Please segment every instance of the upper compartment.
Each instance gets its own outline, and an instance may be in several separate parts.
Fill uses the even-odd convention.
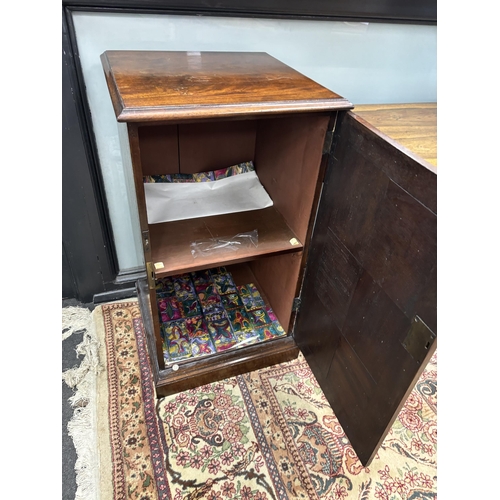
[[[101,57],[117,120],[121,122],[175,122],[236,117],[245,117],[291,113],[349,109],[353,107],[350,102],[265,53],[180,52],[164,51],[105,51]]]

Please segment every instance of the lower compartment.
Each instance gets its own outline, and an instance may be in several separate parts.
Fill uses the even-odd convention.
[[[155,292],[150,295],[146,280],[141,280],[136,284],[145,328],[157,395],[164,396],[295,358],[299,352],[292,337],[280,323],[265,293],[248,263],[244,263],[205,271],[157,279]],[[150,298],[156,295],[160,332],[155,333]],[[160,368],[158,361],[160,351],[158,333],[161,337],[164,368]]]
[[[236,266],[234,275],[227,267],[220,267],[156,279],[156,296],[165,365],[210,355],[281,337],[286,333],[268,302],[258,288],[252,275],[245,273],[246,267]]]

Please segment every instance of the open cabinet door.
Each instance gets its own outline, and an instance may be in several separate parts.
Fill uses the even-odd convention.
[[[294,336],[360,460],[365,466],[370,463],[436,347],[436,174],[433,167],[409,152],[350,111],[341,116],[336,129],[307,262]]]

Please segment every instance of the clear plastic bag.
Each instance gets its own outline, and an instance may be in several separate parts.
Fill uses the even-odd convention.
[[[258,245],[258,230],[253,230],[253,231],[242,233],[229,237],[224,237],[212,238],[204,240],[197,240],[190,245],[193,258],[215,254],[224,253],[233,253],[241,250],[259,246]]]

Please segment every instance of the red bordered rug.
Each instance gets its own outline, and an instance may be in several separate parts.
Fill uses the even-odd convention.
[[[140,312],[136,301],[100,305],[94,312],[100,351],[101,370],[97,383],[97,428],[99,448],[100,500],[210,499],[262,500],[267,499],[403,500],[436,498],[437,484],[437,353],[433,357],[399,415],[376,457],[367,469],[361,465],[303,357],[293,361],[222,381],[158,400],[154,393]]]

